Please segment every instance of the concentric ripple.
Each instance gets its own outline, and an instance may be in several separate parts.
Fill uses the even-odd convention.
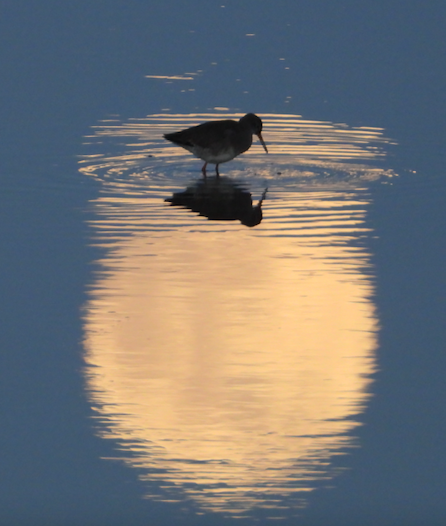
[[[85,146],[92,150],[81,158],[80,171],[101,181],[101,193],[93,203],[94,219],[90,222],[94,241],[105,248],[84,311],[85,378],[89,399],[97,415],[97,434],[116,443],[117,458],[135,470],[145,487],[146,498],[167,502],[178,501],[200,513],[218,512],[235,517],[247,517],[260,507],[269,518],[288,517],[305,506],[307,493],[332,482],[340,469],[332,466],[331,459],[356,445],[354,431],[370,396],[379,321],[373,303],[373,273],[366,241],[371,234],[364,222],[370,200],[368,182],[395,176],[386,166],[386,150],[392,145],[381,130],[307,121],[292,115],[261,115],[269,156],[255,142],[247,153],[222,166],[227,191],[232,179],[247,188],[255,204],[269,187],[263,205],[263,221],[251,229],[236,221],[212,220],[165,202],[166,198],[201,181],[200,160],[164,141],[161,134],[212,119],[241,116],[221,114],[159,115],[126,121],[108,120],[95,127]]]

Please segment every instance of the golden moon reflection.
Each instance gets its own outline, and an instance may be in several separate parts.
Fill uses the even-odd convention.
[[[264,137],[272,154],[267,157],[256,147],[225,167],[227,174],[245,178],[255,196],[270,186],[264,205],[266,219],[253,230],[234,222],[210,221],[164,204],[163,199],[194,177],[199,178],[200,161],[161,141],[162,133],[221,116],[213,115],[163,115],[122,123],[115,121],[101,123],[87,142],[95,152],[82,158],[81,171],[102,181],[102,193],[94,203],[95,219],[91,222],[96,242],[105,248],[84,311],[86,378],[89,399],[98,416],[98,433],[118,444],[122,461],[135,468],[147,485],[147,497],[163,501],[188,500],[199,510],[246,516],[252,508],[267,508],[271,517],[280,515],[282,509],[305,506],[305,494],[335,476],[329,460],[353,444],[358,414],[362,412],[369,396],[370,375],[374,372],[377,322],[373,301],[373,273],[362,237],[370,235],[363,223],[368,203],[367,181],[393,175],[378,166],[387,142],[380,130],[304,121],[297,116],[264,116]],[[107,152],[112,141],[122,149],[111,156]]]

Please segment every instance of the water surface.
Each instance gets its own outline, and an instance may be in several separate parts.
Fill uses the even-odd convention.
[[[116,442],[117,458],[136,470],[142,481],[159,481],[159,492],[147,489],[146,498],[164,501],[190,501],[203,512],[218,512],[241,517],[264,507],[271,518],[305,507],[307,493],[335,478],[340,468],[331,468],[330,459],[357,445],[354,431],[371,394],[371,377],[376,367],[378,318],[374,303],[374,272],[365,240],[374,234],[363,224],[370,201],[369,184],[389,182],[395,174],[385,167],[386,148],[391,147],[382,130],[306,121],[295,115],[265,115],[263,132],[271,155],[262,155],[259,144],[233,162],[222,165],[223,178],[210,177],[203,183],[199,160],[162,140],[162,133],[213,118],[225,118],[226,114],[165,115],[121,122],[117,119],[100,123],[86,142],[91,152],[81,159],[81,172],[101,180],[102,193],[92,204],[96,218],[90,222],[95,243],[105,249],[84,312],[86,389],[97,414],[97,433]],[[263,220],[250,229],[237,220],[211,220],[165,201],[180,189],[213,185],[225,199],[236,186],[252,194],[254,206],[268,187],[263,204]],[[121,153],[108,154],[109,145],[119,141]]]

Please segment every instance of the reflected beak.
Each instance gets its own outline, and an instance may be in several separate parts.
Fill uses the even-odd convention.
[[[258,133],[257,135],[266,153],[268,153],[268,151],[265,143],[262,137],[261,133]]]

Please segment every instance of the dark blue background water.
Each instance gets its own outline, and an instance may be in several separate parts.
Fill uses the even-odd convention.
[[[221,2],[192,0],[188,2],[37,2],[3,1],[0,20],[1,56],[1,194],[0,199],[1,263],[1,385],[2,391],[0,523],[5,525],[38,524],[230,524],[227,518],[181,514],[181,505],[154,503],[144,499],[133,470],[100,459],[112,454],[113,445],[95,438],[83,386],[80,311],[98,250],[89,246],[86,203],[98,194],[97,184],[79,175],[76,156],[81,153],[82,138],[97,121],[115,113],[124,118],[145,116],[165,108],[180,112],[205,111],[218,105],[241,111],[299,113],[306,118],[381,127],[398,142],[389,163],[400,176],[391,186],[376,186],[367,221],[377,236],[369,240],[374,257],[378,311],[381,323],[378,365],[372,398],[359,433],[360,448],[341,461],[350,469],[336,479],[333,489],[314,491],[299,525],[442,524],[446,517],[446,470],[444,405],[446,284],[444,144],[446,135],[445,74],[444,69],[446,6],[443,1],[338,1]],[[203,70],[191,93],[143,76],[147,75],[178,75]]]

